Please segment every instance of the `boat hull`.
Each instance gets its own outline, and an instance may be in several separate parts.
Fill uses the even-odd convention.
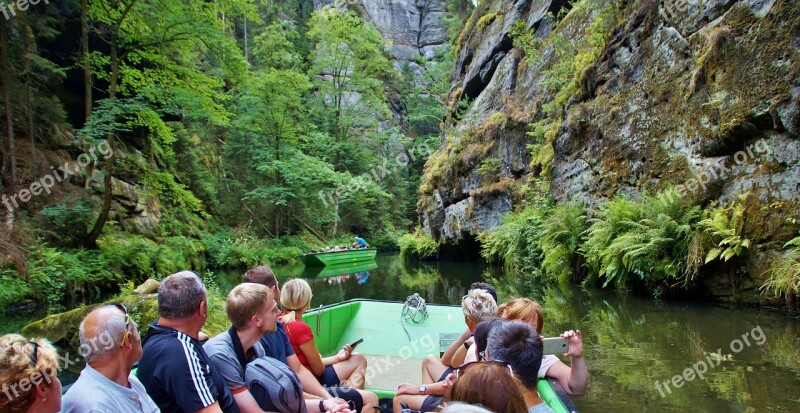
[[[374,392],[380,397],[394,397],[397,384],[405,382],[418,382],[422,360],[427,354],[440,354],[446,346],[441,333],[462,333],[466,327],[461,306],[427,305],[428,317],[418,323],[402,318],[403,303],[357,299],[331,305],[305,313],[302,318],[314,331],[316,345],[323,356],[333,355],[346,344],[350,344],[360,339],[365,339],[356,350],[368,358],[368,370],[366,376],[367,389]],[[548,380],[539,380],[537,388],[542,399],[557,413],[565,413],[578,410],[566,408],[566,404],[572,405],[571,400],[562,401]]]
[[[299,258],[305,265],[311,267],[349,264],[357,262],[374,260],[377,250],[375,249],[356,249],[354,250],[350,250],[301,255]]]

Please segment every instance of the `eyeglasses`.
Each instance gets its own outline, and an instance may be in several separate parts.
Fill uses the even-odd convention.
[[[509,373],[513,376],[513,370],[511,366],[507,363],[501,361],[487,360],[482,361],[475,361],[463,364],[454,370],[456,379],[465,373],[467,369],[473,365],[483,363],[489,363],[499,365],[504,367],[508,369]]]
[[[32,366],[35,368],[37,364],[38,360],[38,350],[39,346],[38,342],[30,341],[28,341],[28,343],[33,345],[34,348],[33,353],[31,359]]]
[[[125,317],[125,332],[119,348],[121,348],[124,346],[130,333],[129,329],[131,318],[126,307],[120,303],[112,304],[119,309],[124,313]]]
[[[480,362],[481,361],[487,361],[487,356],[486,358],[485,349],[484,351],[480,351],[478,354]]]

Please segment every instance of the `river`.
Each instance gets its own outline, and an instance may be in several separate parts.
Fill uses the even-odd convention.
[[[739,412],[795,412],[800,404],[800,320],[789,317],[778,311],[695,302],[659,302],[618,292],[587,289],[572,285],[541,286],[505,275],[500,271],[478,263],[441,262],[429,264],[405,263],[395,254],[378,254],[377,268],[366,273],[324,278],[307,278],[302,266],[276,267],[275,271],[281,281],[294,277],[306,277],[315,293],[311,305],[329,304],[353,298],[364,298],[401,301],[414,292],[420,293],[430,304],[458,304],[472,282],[486,280],[497,287],[501,301],[515,297],[528,297],[542,303],[545,315],[544,336],[553,336],[570,329],[581,329],[586,360],[591,376],[587,395],[572,399],[581,412],[633,411],[640,412],[730,411]],[[217,280],[225,291],[240,281],[241,272],[218,273]]]
[[[307,272],[301,265],[274,267],[280,281],[295,277],[307,278],[314,292],[313,307],[355,298],[401,301],[416,291],[431,304],[458,304],[472,282],[486,280],[497,287],[501,301],[514,297],[529,297],[541,303],[545,311],[544,336],[554,336],[567,329],[581,329],[586,360],[591,375],[588,394],[572,399],[581,412],[633,411],[640,412],[726,411],[743,412],[795,412],[800,404],[800,321],[777,311],[697,302],[660,302],[619,292],[587,289],[572,285],[545,286],[505,275],[497,269],[478,263],[404,263],[397,254],[379,254],[376,260],[377,268],[370,266],[356,274],[335,276]],[[15,331],[40,314],[6,314],[0,325],[0,333]],[[241,280],[241,271],[215,271],[216,282],[225,293]]]

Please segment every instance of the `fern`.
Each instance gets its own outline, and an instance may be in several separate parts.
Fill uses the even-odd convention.
[[[744,210],[742,204],[737,204],[731,207],[713,209],[709,217],[699,222],[699,225],[705,235],[708,239],[711,247],[705,259],[705,264],[715,260],[719,260],[726,262],[733,258],[741,255],[744,249],[751,247],[751,240],[743,237],[744,221]]]
[[[582,272],[583,256],[578,252],[588,225],[583,205],[575,203],[556,206],[552,211],[552,215],[543,222],[540,238],[540,242],[544,255],[542,266],[548,274],[552,274],[560,278],[572,274],[574,278]]]
[[[784,295],[788,300],[792,295],[796,296],[800,296],[800,235],[785,243],[784,248],[795,247],[786,253],[783,258],[776,260],[764,274],[769,276],[768,281],[760,288],[776,296]]]

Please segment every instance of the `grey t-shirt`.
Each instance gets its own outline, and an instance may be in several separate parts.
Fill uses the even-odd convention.
[[[212,369],[218,372],[223,376],[231,391],[234,394],[238,393],[246,387],[244,370],[240,362],[235,349],[230,330],[219,334],[206,342],[203,347],[209,358]],[[265,352],[260,342],[258,341],[252,346],[251,355],[247,360],[248,362],[256,358],[265,357]]]
[[[544,402],[537,405],[533,406],[528,409],[528,413],[554,413],[552,409],[545,403]]]
[[[78,379],[68,390],[62,400],[62,413],[160,413],[159,408],[149,396],[141,383],[133,374],[129,375],[130,388],[124,387],[112,381],[95,370],[88,363],[81,373]]]

